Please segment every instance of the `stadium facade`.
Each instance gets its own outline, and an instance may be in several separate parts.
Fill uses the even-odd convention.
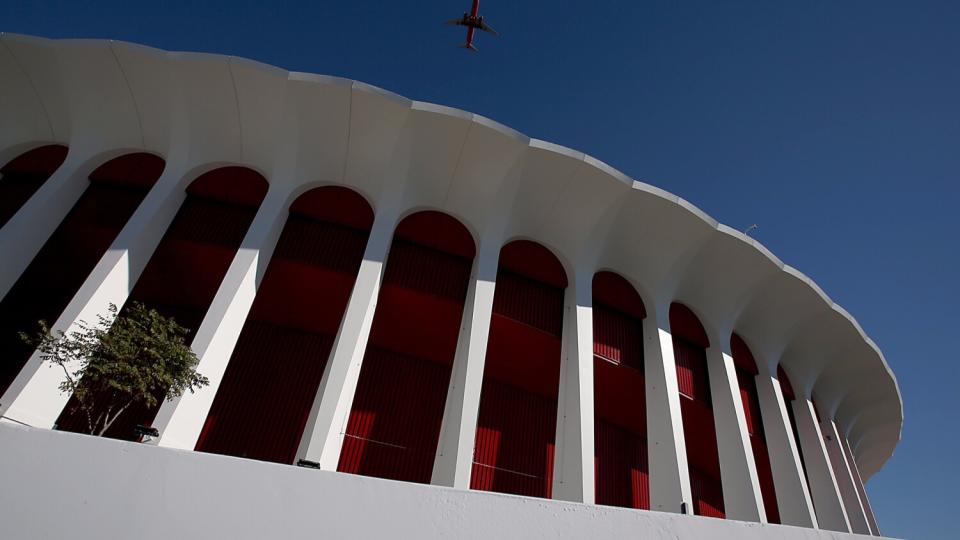
[[[167,51],[107,40],[53,40],[3,33],[0,37],[0,389],[3,494],[0,498],[1,521],[20,537],[53,536],[79,528],[111,536],[291,536],[510,537],[829,538],[880,533],[863,484],[887,462],[900,438],[903,413],[897,382],[879,350],[852,318],[808,278],[748,236],[724,226],[681,198],[631,178],[588,155],[528,137],[479,115],[404,98],[356,81],[287,71],[236,57]],[[16,338],[42,318],[64,331],[130,301],[142,301],[186,325],[210,387],[151,409],[128,410],[103,438],[84,437],[69,396],[57,390],[62,375]],[[155,426],[160,436],[139,442],[132,428],[138,424]],[[55,520],[43,516],[52,504],[66,509]]]

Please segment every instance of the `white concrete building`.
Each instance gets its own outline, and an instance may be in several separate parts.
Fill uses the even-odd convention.
[[[236,57],[168,52],[110,40],[56,40],[0,33],[0,414],[1,521],[14,538],[60,537],[82,531],[102,537],[316,537],[465,537],[842,538],[848,534],[881,535],[862,484],[888,460],[900,438],[903,414],[899,387],[882,354],[853,318],[810,280],[752,239],[719,223],[683,199],[629,177],[590,156],[524,135],[475,114],[404,98],[359,82],[283,70]],[[211,386],[151,410],[129,410],[107,435],[133,441],[132,426],[151,423],[161,435],[142,444],[77,435],[77,416],[58,387],[61,377],[15,336],[43,317],[61,331],[135,299],[171,315],[192,331],[194,349]]]

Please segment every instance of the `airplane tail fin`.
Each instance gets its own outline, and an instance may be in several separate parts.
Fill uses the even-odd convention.
[[[467,42],[460,46],[460,48],[463,48],[468,49],[472,51],[476,52],[479,50],[471,43]]]

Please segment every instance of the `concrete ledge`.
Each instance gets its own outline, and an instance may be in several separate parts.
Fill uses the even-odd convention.
[[[469,539],[531,538],[760,539],[847,539],[872,537],[798,528],[605,507],[405,483],[103,439],[0,423],[0,479],[0,518],[6,538],[87,538],[110,539],[228,538],[243,539],[286,538],[460,538]]]

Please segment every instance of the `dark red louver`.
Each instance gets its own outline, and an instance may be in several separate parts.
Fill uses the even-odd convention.
[[[556,401],[543,398],[495,380],[485,380],[478,421],[471,481],[471,489],[547,498],[552,496],[553,463],[555,442]]]
[[[764,431],[756,382],[758,371],[755,360],[747,345],[736,333],[731,336],[731,352],[733,357],[741,399],[744,411],[747,430],[755,463],[767,520],[770,523],[781,523],[773,478],[770,458]]]
[[[363,256],[373,218],[372,208],[357,194],[343,187],[327,186],[305,192],[293,204],[236,345],[196,446],[199,451],[284,463],[293,462],[339,326],[348,302]]]
[[[593,303],[595,439],[595,501],[599,504],[632,508],[649,509],[650,504],[646,425],[646,414],[642,319],[646,314],[642,301],[632,286],[622,277],[611,272],[599,272],[594,277],[592,287]]]
[[[501,248],[481,396],[471,483],[471,489],[484,490],[550,498],[552,493],[553,462],[564,304],[565,275],[559,262],[546,248],[530,241],[514,241]]]
[[[646,437],[597,418],[595,429],[595,498],[597,504],[643,509],[650,509],[648,457]]]
[[[673,303],[670,308],[670,323],[681,405],[681,411],[690,479],[692,490],[694,514],[713,517],[725,517],[715,421],[713,411],[706,351],[710,344],[705,331],[695,314],[683,304]]]
[[[364,358],[363,371],[348,422],[338,467],[338,471],[429,484],[435,457],[450,370],[441,364],[403,356],[383,349],[369,348]]]
[[[346,429],[338,471],[422,483],[430,483],[449,381],[474,254],[473,239],[463,225],[451,217],[435,211],[425,211],[408,216],[397,226],[391,246],[357,388]]]

